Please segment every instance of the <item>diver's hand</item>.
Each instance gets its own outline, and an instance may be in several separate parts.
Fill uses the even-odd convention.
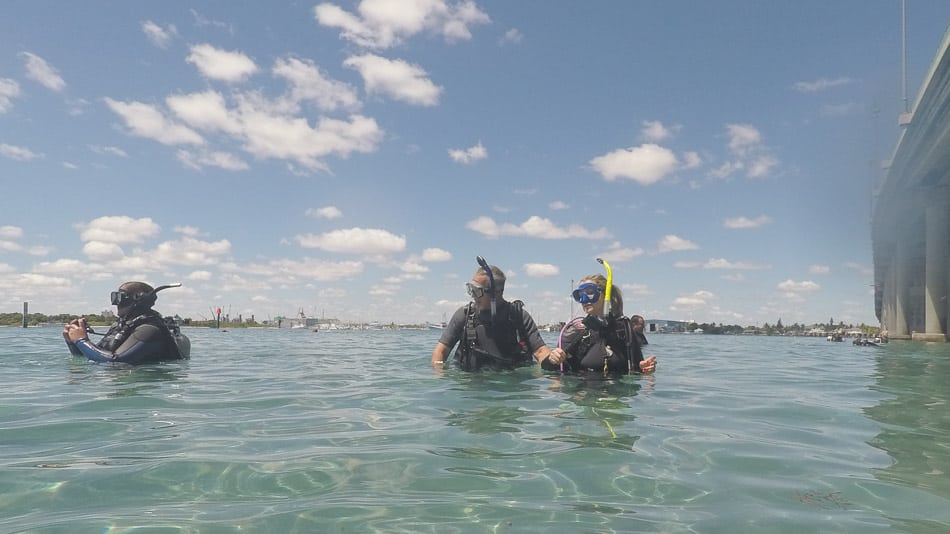
[[[70,341],[74,343],[80,340],[88,340],[87,325],[85,319],[81,318],[68,323],[65,328],[64,332],[68,337]]]
[[[566,358],[566,354],[564,350],[558,347],[551,350],[548,355],[547,360],[552,364],[557,365],[563,362]]]
[[[640,369],[642,373],[651,373],[655,371],[656,365],[656,359],[655,355],[652,355],[640,362]]]

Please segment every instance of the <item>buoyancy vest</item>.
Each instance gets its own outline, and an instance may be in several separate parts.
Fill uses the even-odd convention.
[[[617,374],[640,373],[640,363],[643,359],[642,352],[639,348],[639,341],[628,318],[623,316],[618,317],[610,316],[606,323],[580,318],[576,318],[566,325],[565,330],[567,334],[562,341],[561,348],[566,352],[568,357],[564,364],[564,370],[583,373],[598,372],[606,375]],[[549,363],[545,369],[554,370]]]
[[[484,368],[499,369],[508,369],[532,362],[532,356],[526,344],[528,337],[524,324],[523,303],[518,299],[507,304],[508,313],[496,318],[495,324],[487,324],[480,318],[481,314],[472,302],[468,304],[466,322],[455,356],[456,363],[464,370],[472,371]]]
[[[112,352],[116,351],[134,330],[139,327],[148,324],[154,326],[167,334],[168,344],[168,353],[163,359],[170,360],[190,358],[190,340],[180,332],[177,326],[170,327],[167,320],[163,318],[157,311],[151,309],[128,320],[121,319],[114,325],[110,329],[97,344],[101,349]]]

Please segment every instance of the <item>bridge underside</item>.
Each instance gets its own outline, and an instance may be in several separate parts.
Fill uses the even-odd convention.
[[[947,292],[950,287],[950,51],[950,36],[946,35],[901,137],[884,180],[874,197],[871,226],[874,265],[875,309],[877,317],[892,339],[911,339],[925,341],[947,341],[950,330],[950,299]]]

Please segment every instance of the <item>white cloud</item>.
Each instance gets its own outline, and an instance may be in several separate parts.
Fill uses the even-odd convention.
[[[724,162],[722,165],[708,172],[708,176],[719,179],[724,179],[729,177],[741,170],[744,166],[741,161]]]
[[[287,81],[290,86],[290,98],[295,104],[299,102],[312,102],[319,110],[330,111],[338,109],[355,110],[361,108],[361,102],[355,89],[348,84],[326,77],[312,61],[293,58],[277,59],[273,68],[274,75]]]
[[[197,270],[190,273],[185,277],[187,280],[200,281],[207,281],[212,279],[212,273],[208,271],[204,270]]]
[[[194,9],[189,9],[190,13],[192,14],[194,23],[196,27],[212,27],[225,30],[231,35],[234,36],[234,28],[232,24],[218,20],[208,18],[203,15]]]
[[[310,234],[298,235],[294,237],[300,246],[307,248],[316,248],[331,252],[368,254],[387,254],[400,252],[406,248],[406,236],[398,236],[387,231],[379,229],[352,228],[333,231],[318,235]]]
[[[348,121],[323,117],[312,127],[306,118],[290,116],[286,113],[293,110],[279,102],[271,102],[254,93],[235,94],[236,107],[229,108],[224,96],[214,90],[201,93],[171,96],[166,101],[176,116],[188,124],[202,130],[224,132],[240,142],[245,151],[259,158],[274,158],[294,161],[309,170],[326,170],[327,166],[321,159],[330,154],[346,157],[352,152],[372,152],[381,140],[383,134],[374,119],[356,115],[351,116]]]
[[[551,264],[537,263],[528,263],[523,265],[523,270],[526,276],[538,278],[539,277],[543,277],[556,276],[560,274],[560,269],[556,266]]]
[[[579,225],[571,225],[566,228],[559,227],[549,219],[536,216],[532,216],[524,222],[519,225],[508,223],[499,224],[489,217],[483,216],[466,223],[466,227],[485,236],[495,238],[502,236],[518,236],[545,239],[558,239],[577,238],[600,239],[610,238],[610,234],[606,228],[602,228],[595,230],[589,230]]]
[[[422,260],[428,262],[443,262],[451,260],[452,256],[450,252],[437,248],[425,248],[422,253]]]
[[[112,111],[122,117],[132,134],[141,137],[152,139],[166,145],[189,144],[203,144],[204,140],[198,133],[185,126],[170,121],[154,106],[137,102],[128,103],[105,98],[106,103]]]
[[[648,143],[658,143],[671,137],[681,129],[681,125],[674,125],[670,127],[665,126],[661,121],[643,121],[643,127],[641,130],[641,138]]]
[[[611,262],[620,262],[629,261],[637,257],[641,256],[646,253],[642,248],[638,247],[632,248],[624,247],[618,242],[614,242],[607,250],[598,256]]]
[[[682,154],[683,162],[683,167],[687,169],[692,169],[700,167],[703,163],[702,159],[698,153],[693,151],[689,151]]]
[[[142,243],[147,238],[158,235],[161,228],[149,218],[136,219],[126,216],[105,216],[94,219],[86,224],[80,224],[76,226],[80,231],[80,237],[83,242],[122,243]]]
[[[743,216],[725,219],[723,223],[723,227],[730,229],[749,229],[761,227],[771,222],[770,218],[764,215],[754,218],[750,218]]]
[[[344,66],[358,71],[363,79],[366,91],[370,94],[378,94],[413,105],[426,106],[434,106],[438,103],[442,88],[428,79],[425,70],[418,66],[401,60],[392,60],[371,54],[349,57],[343,62]]]
[[[311,208],[306,210],[306,215],[312,217],[316,218],[335,219],[343,216],[343,212],[334,206],[326,206],[321,208]]]
[[[715,299],[716,295],[708,291],[702,290],[689,294],[683,295],[674,299],[671,309],[675,311],[687,311],[694,310],[709,304],[711,300]]]
[[[125,256],[125,252],[118,244],[99,241],[88,241],[83,247],[83,253],[88,257],[94,260],[104,261],[119,260]]]
[[[20,89],[19,85],[15,80],[6,78],[0,78],[0,113],[4,113],[8,111],[12,108],[12,100],[20,95]]]
[[[22,228],[15,226],[9,225],[0,226],[0,238],[5,239],[18,239],[23,236],[23,232]]]
[[[811,281],[805,281],[797,282],[789,279],[782,282],[777,285],[777,289],[786,292],[798,293],[807,292],[813,292],[821,288],[818,284]]]
[[[499,40],[499,45],[513,44],[517,45],[523,41],[524,35],[517,29],[513,28],[508,30],[507,30]]]
[[[778,163],[777,159],[769,155],[764,155],[750,161],[747,168],[747,176],[751,178],[758,178],[767,176],[770,172]]]
[[[331,281],[354,278],[362,272],[364,267],[362,262],[352,261],[331,262],[306,258],[301,260],[280,259],[261,264],[221,265],[226,270],[239,271],[244,273],[269,277],[280,283],[302,281]]]
[[[382,138],[382,132],[374,119],[358,115],[352,115],[348,121],[325,118],[321,118],[313,128],[305,119],[272,115],[260,110],[242,109],[242,118],[244,122],[245,150],[258,157],[265,158],[290,159],[311,170],[327,169],[321,158],[331,154],[347,157],[351,152],[372,152]]]
[[[699,246],[690,241],[671,234],[669,235],[665,235],[658,243],[658,251],[661,253],[665,253],[675,251],[694,250],[699,248]]]
[[[33,267],[34,272],[43,274],[66,275],[74,275],[79,272],[85,273],[89,271],[91,265],[74,259],[67,259],[63,258],[50,262],[41,262]]]
[[[211,265],[219,263],[222,257],[229,253],[231,245],[229,241],[225,239],[213,242],[203,241],[188,236],[184,236],[178,240],[163,242],[149,255],[154,265],[184,265],[188,266]]]
[[[232,171],[239,171],[249,169],[249,165],[238,157],[228,152],[218,151],[198,152],[194,152],[182,149],[177,151],[176,156],[181,163],[190,168],[197,169],[201,169],[205,167],[215,167]]]
[[[809,266],[808,270],[809,274],[829,274],[831,270],[829,266],[825,265],[816,265],[818,264]]]
[[[235,135],[241,134],[242,126],[240,119],[236,114],[229,110],[223,96],[218,92],[209,90],[205,92],[170,96],[166,98],[166,103],[175,116],[191,126],[202,130],[213,131],[220,131]]]
[[[761,133],[754,126],[747,124],[727,124],[726,127],[729,139],[728,148],[734,153],[741,156],[746,155],[751,148],[760,145],[762,141]]]
[[[177,31],[174,25],[168,25],[165,29],[153,22],[149,20],[142,23],[142,30],[150,42],[154,45],[160,48],[167,48],[171,40],[177,35]]]
[[[362,0],[357,7],[358,14],[351,13],[334,4],[322,3],[314,7],[314,16],[319,24],[340,29],[342,38],[349,40],[362,47],[371,48],[386,48],[400,44],[405,40],[425,30],[442,36],[449,42],[472,39],[470,26],[491,22],[489,17],[476,6],[474,2],[466,0],[450,6],[443,0]]]
[[[181,233],[180,234],[194,237],[200,234],[200,230],[198,228],[191,226],[176,226],[172,229],[177,233]]]
[[[549,209],[557,211],[558,210],[564,210],[569,209],[569,205],[562,201],[553,201],[548,205]]]
[[[49,89],[56,92],[60,92],[65,89],[66,83],[56,70],[42,58],[34,54],[27,52],[22,52],[18,55],[24,60],[27,72],[27,77]]]
[[[679,268],[694,268],[711,269],[734,270],[758,270],[770,268],[767,264],[763,264],[748,262],[732,262],[722,258],[712,258],[704,262],[679,261],[674,263],[674,267]]]
[[[487,151],[480,141],[478,144],[467,149],[449,149],[449,154],[452,160],[458,163],[468,164],[478,160],[481,160],[487,158]]]
[[[28,161],[33,159],[42,158],[43,154],[38,154],[27,148],[1,143],[0,144],[0,156],[1,156],[20,161]]]
[[[638,147],[616,150],[590,160],[590,165],[608,181],[612,181],[618,178],[630,179],[644,185],[649,185],[661,181],[675,171],[678,166],[677,158],[671,150],[654,144],[645,144]]]
[[[813,93],[836,87],[847,85],[853,82],[853,79],[846,77],[840,77],[832,79],[822,78],[809,82],[801,81],[794,84],[795,90],[804,93]]]
[[[747,124],[727,124],[728,149],[738,160],[724,164],[718,169],[710,173],[713,177],[723,178],[727,177],[739,169],[745,169],[747,177],[754,178],[766,177],[779,162],[771,153],[770,149],[764,144],[761,133],[754,126]]]
[[[105,155],[112,155],[122,157],[128,157],[128,154],[123,150],[117,147],[111,146],[107,146],[89,145],[89,149],[94,152],[98,154]]]
[[[255,73],[258,69],[255,63],[249,57],[242,53],[223,50],[214,47],[208,44],[199,44],[191,47],[191,53],[187,56],[186,61],[195,65],[201,75],[210,79],[228,82],[241,82]]]
[[[428,267],[417,262],[411,261],[406,261],[400,265],[400,269],[403,273],[416,274],[427,273],[430,269]]]

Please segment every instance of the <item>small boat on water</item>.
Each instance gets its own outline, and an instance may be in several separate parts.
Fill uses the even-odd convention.
[[[442,323],[427,322],[426,325],[428,329],[440,330],[445,328],[447,324],[446,321],[446,317],[443,312]]]

